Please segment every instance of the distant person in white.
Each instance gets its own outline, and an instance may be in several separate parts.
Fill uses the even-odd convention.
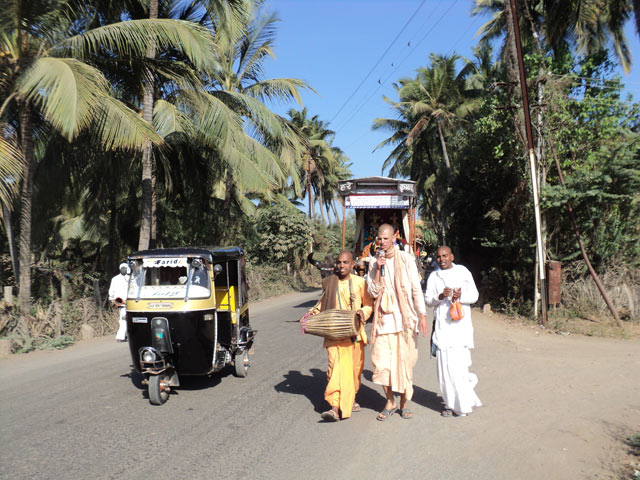
[[[436,261],[440,269],[432,272],[428,278],[425,296],[427,305],[434,308],[435,325],[432,337],[433,345],[436,351],[438,378],[441,392],[445,405],[442,416],[450,417],[454,414],[461,416],[471,413],[474,407],[483,406],[474,390],[478,380],[476,375],[468,371],[471,363],[470,349],[474,348],[473,329],[470,305],[478,301],[478,292],[470,271],[465,266],[453,264],[454,256],[448,246],[442,246],[437,250]],[[452,321],[449,311],[451,303],[457,300],[463,305],[464,316],[460,320]]]
[[[126,308],[126,303],[128,291],[128,284],[131,272],[130,268],[126,263],[122,263],[119,267],[120,273],[112,278],[110,285],[108,297],[110,301],[114,303],[118,309],[119,315],[119,328],[116,335],[116,341],[125,341],[127,337]]]

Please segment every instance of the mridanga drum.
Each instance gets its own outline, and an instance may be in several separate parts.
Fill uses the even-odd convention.
[[[302,332],[308,334],[319,336],[330,339],[337,340],[358,336],[356,312],[350,310],[330,309],[317,314],[303,317],[302,322]]]

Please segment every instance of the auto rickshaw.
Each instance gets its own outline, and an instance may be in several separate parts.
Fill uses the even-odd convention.
[[[143,374],[148,385],[149,401],[156,406],[167,402],[171,387],[180,387],[180,376],[195,375],[209,375],[231,364],[237,377],[246,377],[249,367],[249,352],[256,334],[249,322],[248,291],[243,250],[239,247],[216,247],[212,248],[178,248],[147,250],[134,253],[128,257],[131,273],[126,304],[129,347],[135,371]]]

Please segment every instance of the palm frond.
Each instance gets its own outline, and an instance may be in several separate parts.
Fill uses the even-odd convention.
[[[97,108],[100,114],[96,116],[92,125],[92,131],[96,136],[101,145],[106,149],[140,150],[149,142],[159,145],[163,143],[163,140],[154,129],[137,114],[121,102],[113,97],[106,95],[101,98]]]
[[[107,81],[99,70],[78,60],[70,58],[58,58],[46,57],[36,59],[24,73],[18,79],[16,89],[19,94],[37,106],[47,120],[64,136],[70,140],[77,136],[78,132],[88,126],[92,121],[96,105],[100,102],[100,98],[106,95],[109,87]]]
[[[73,51],[75,57],[84,58],[92,54],[99,53],[106,49],[130,56],[145,56],[149,45],[154,45],[164,48],[172,48],[184,55],[193,63],[196,68],[204,68],[211,67],[212,51],[216,50],[211,32],[206,28],[188,21],[169,19],[144,19],[125,21],[93,29],[65,40],[51,49],[50,54],[58,51],[65,52]]]
[[[0,135],[0,202],[5,205],[10,205],[18,190],[22,176],[23,157],[22,152],[16,142],[15,135],[8,138]],[[0,128],[4,131],[8,130],[0,123]]]

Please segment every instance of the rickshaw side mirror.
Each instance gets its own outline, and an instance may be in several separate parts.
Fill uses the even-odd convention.
[[[214,274],[214,278],[220,273],[221,273],[223,269],[221,265],[220,264],[216,264],[215,266],[214,264],[213,270]]]

